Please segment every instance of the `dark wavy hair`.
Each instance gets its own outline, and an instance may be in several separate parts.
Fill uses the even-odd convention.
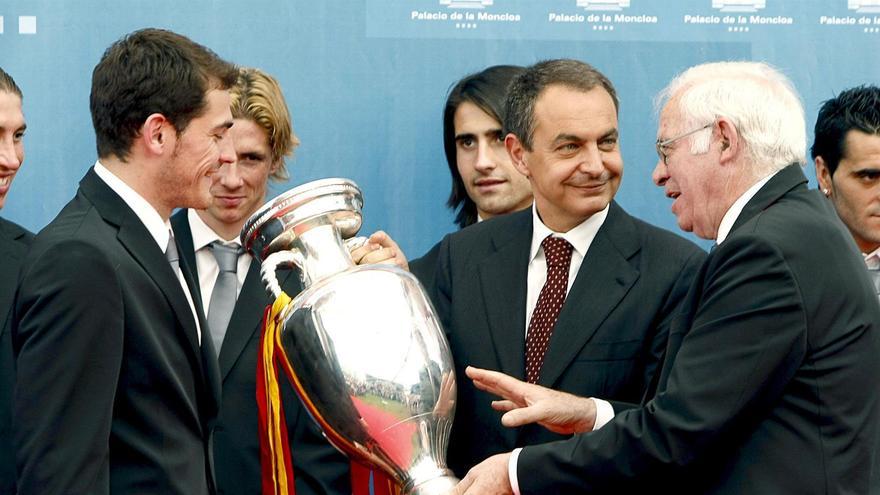
[[[471,102],[500,123],[504,123],[504,111],[508,88],[512,80],[525,71],[524,67],[507,65],[499,65],[490,67],[480,72],[469,75],[459,81],[449,92],[443,114],[443,130],[445,155],[452,178],[452,188],[446,204],[452,210],[457,211],[455,221],[461,229],[475,223],[477,219],[477,211],[476,204],[468,195],[457,166],[454,118],[457,109],[463,102]]]

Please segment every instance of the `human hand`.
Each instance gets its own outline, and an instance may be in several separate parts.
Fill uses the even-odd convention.
[[[377,231],[371,235],[365,243],[359,247],[353,249],[350,253],[354,262],[359,265],[384,263],[395,265],[403,269],[408,270],[408,263],[404,253],[390,236],[383,231]]]
[[[511,453],[505,453],[492,456],[472,468],[448,495],[512,495],[513,491],[510,482],[508,469]]]
[[[585,398],[524,382],[499,372],[481,369],[468,366],[465,371],[467,375],[479,389],[503,398],[492,402],[493,409],[505,412],[501,419],[503,425],[507,427],[516,427],[533,423],[537,423],[551,431],[561,434],[572,434],[592,431],[596,421],[596,405],[592,398]]]

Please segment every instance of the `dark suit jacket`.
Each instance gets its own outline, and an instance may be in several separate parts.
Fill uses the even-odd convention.
[[[178,280],[161,249],[131,209],[90,169],[81,182],[76,195],[36,238],[22,266],[19,289],[15,301],[12,331],[17,374],[13,427],[17,445],[18,487],[20,494],[206,494],[212,491],[209,439],[219,400],[219,373],[207,329],[195,284],[188,278],[203,333],[200,347],[192,312]]]
[[[435,286],[435,276],[437,261],[439,257],[440,247],[441,243],[439,242],[421,257],[413,260],[408,263],[410,272],[415,275],[427,290]]]
[[[260,279],[260,265],[255,259],[251,264],[235,306],[219,355],[219,361],[222,384],[222,400],[215,433],[214,450],[218,493],[232,495],[261,494],[260,447],[258,433],[258,416],[256,393],[257,358],[263,313],[270,300]],[[281,378],[282,396],[290,442],[296,491],[297,495],[351,493],[348,459],[328,443],[299,400],[287,379]],[[181,254],[188,262],[198,280],[192,234],[187,217],[187,210],[181,210],[173,215],[171,220],[174,231],[182,249]],[[298,275],[290,271],[279,272],[283,289],[293,298],[303,289]]]
[[[611,204],[609,214],[589,249],[558,318],[542,368],[539,384],[579,395],[596,396],[615,401],[640,402],[665,348],[669,325],[706,253],[689,241],[631,217],[615,203]],[[446,237],[442,242],[436,273],[436,291],[432,296],[450,343],[458,378],[458,400],[448,456],[449,466],[461,477],[468,469],[488,456],[518,447],[565,438],[534,425],[512,430],[500,425],[500,414],[489,406],[494,397],[477,390],[463,372],[467,365],[502,371],[518,378],[524,378],[527,266],[532,234],[532,213],[529,209],[479,223]]]
[[[0,494],[15,494],[15,479],[16,475],[13,440],[11,426],[12,403],[15,374],[10,326],[13,300],[18,279],[19,267],[28,247],[33,242],[33,234],[13,223],[0,218],[0,271],[3,275],[0,279]]]
[[[748,494],[868,494],[880,491],[870,480],[877,447],[880,362],[880,309],[862,260],[850,236],[825,198],[806,187],[806,179],[798,165],[789,166],[771,179],[745,207],[728,238],[712,252],[700,270],[679,319],[673,325],[656,395],[640,409],[625,411],[598,431],[561,443],[525,448],[520,455],[517,470],[521,493],[564,493],[625,492],[635,480],[672,485],[676,493]]]

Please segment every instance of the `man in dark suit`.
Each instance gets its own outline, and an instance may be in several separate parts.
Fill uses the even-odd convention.
[[[12,222],[0,218],[0,265],[3,275],[0,279],[0,494],[15,494],[15,463],[11,424],[12,401],[14,385],[14,365],[10,330],[11,308],[16,288],[21,261],[33,239],[33,234]],[[0,68],[0,210],[4,205],[13,180],[24,160],[23,139],[26,127],[22,106],[22,93],[12,77]]]
[[[656,393],[640,407],[622,411],[598,431],[489,458],[470,472],[454,493],[596,493],[646,491],[653,486],[673,486],[677,494],[823,494],[878,493],[876,482],[880,353],[880,310],[857,249],[832,208],[817,191],[808,190],[802,169],[807,151],[802,103],[787,78],[764,63],[726,62],[700,65],[681,74],[663,92],[657,147],[659,157],[653,180],[665,189],[681,228],[718,243],[698,272],[679,317],[673,322]],[[497,408],[508,411],[503,420],[508,426],[537,421],[552,428],[584,433],[595,419],[594,401],[534,386],[494,372],[468,370],[481,389],[504,396]]]
[[[199,44],[167,30],[145,29],[127,35],[109,47],[93,71],[90,104],[99,159],[81,181],[77,194],[36,238],[23,263],[14,308],[12,332],[17,373],[13,423],[20,494],[208,494],[213,492],[210,437],[219,402],[219,374],[198,291],[171,235],[169,218],[174,207],[205,207],[211,202],[210,179],[219,166],[235,159],[228,131],[232,124],[228,89],[235,81],[236,69]]]
[[[862,86],[846,90],[823,104],[816,121],[814,136],[815,140],[811,152],[815,164],[820,190],[831,202],[852,235],[863,256],[874,285],[876,294],[880,295],[880,86]]]
[[[620,182],[623,167],[619,148],[616,92],[608,79],[589,65],[573,60],[555,60],[537,64],[515,78],[509,90],[505,124],[507,148],[518,171],[530,180],[535,200],[534,208],[488,220],[446,237],[441,244],[434,301],[449,340],[458,376],[463,379],[465,366],[488,367],[550,387],[582,395],[598,395],[613,401],[639,402],[648,387],[663,353],[670,323],[705,253],[691,242],[629,216],[613,199]],[[517,447],[563,438],[534,425],[513,430],[500,426],[489,395],[459,379],[455,421],[449,444],[448,465],[460,476],[485,457]],[[571,261],[561,269],[555,268],[555,255],[545,243],[561,241]],[[610,419],[616,407],[613,403],[603,402],[604,415]]]
[[[214,439],[214,452],[218,494],[255,495],[262,493],[256,386],[257,360],[263,310],[271,302],[261,281],[259,262],[240,249],[239,233],[247,219],[264,203],[269,180],[281,181],[288,178],[284,160],[298,143],[281,89],[273,77],[257,69],[241,68],[238,73],[238,80],[231,89],[234,124],[230,131],[234,142],[237,161],[221,167],[214,177],[211,204],[204,210],[183,209],[172,216],[171,223],[188,265],[194,269],[209,318],[215,349],[219,350],[219,364],[223,394]],[[288,380],[282,379],[280,383],[287,424],[297,494],[350,494],[348,459],[327,442],[302,406]],[[220,265],[215,255],[215,243],[232,247],[235,273],[233,290],[228,301],[215,289],[220,283]],[[297,273],[287,271],[281,276],[284,291],[293,296],[303,289]],[[216,316],[224,305],[229,306],[225,317]]]
[[[524,71],[523,66],[497,65],[467,76],[456,83],[450,91],[443,111],[443,135],[444,151],[453,184],[446,205],[456,213],[456,223],[460,229],[486,219],[527,208],[532,202],[531,188],[527,179],[516,171],[505,147],[502,125],[507,89],[512,79]],[[440,244],[439,242],[423,256],[410,262],[410,269],[426,287],[432,286]]]

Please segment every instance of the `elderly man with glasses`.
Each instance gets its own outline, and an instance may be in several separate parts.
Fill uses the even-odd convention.
[[[653,178],[674,201],[672,207],[681,228],[718,243],[700,269],[680,313],[673,322],[655,393],[637,407],[620,411],[598,431],[589,432],[596,419],[594,400],[557,392],[485,370],[467,370],[478,388],[503,397],[495,406],[506,412],[501,421],[510,427],[535,422],[554,430],[575,433],[572,438],[494,456],[469,472],[455,494],[647,493],[659,486],[677,494],[774,494],[789,495],[877,493],[880,359],[880,310],[858,249],[828,203],[816,190],[809,190],[803,171],[806,148],[804,112],[798,96],[785,76],[763,63],[728,62],[699,65],[678,76],[660,95],[665,104],[660,117],[657,164]]]

